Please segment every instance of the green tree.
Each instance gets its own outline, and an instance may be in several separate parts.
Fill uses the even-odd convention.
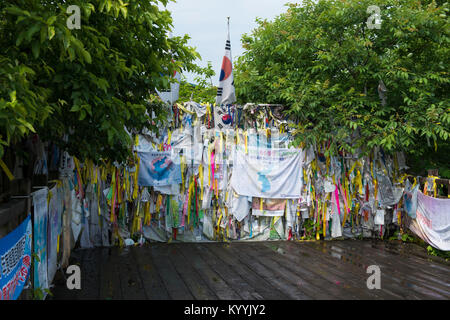
[[[167,5],[168,0],[127,0],[109,0],[71,1],[69,5],[78,5],[81,9],[81,29],[68,29],[67,20],[73,13],[67,13],[68,4],[47,0],[17,0],[0,2],[0,145],[7,145],[35,131],[45,140],[53,141],[72,154],[82,159],[89,158],[94,160],[105,159],[122,161],[129,157],[131,138],[126,131],[138,131],[144,128],[154,129],[165,117],[165,110],[162,104],[149,99],[150,93],[167,85],[169,77],[174,71],[197,71],[193,61],[201,56],[187,44],[189,36],[168,38],[168,34],[172,27],[172,19],[169,11],[160,9],[157,4]],[[152,125],[149,117],[153,111],[157,117]],[[0,147],[0,158],[4,151]]]
[[[449,37],[448,2],[397,0],[325,0],[313,1],[307,0],[301,5],[290,4],[286,12],[272,21],[258,20],[259,26],[249,35],[243,35],[242,42],[246,51],[237,61],[235,81],[237,96],[242,102],[281,103],[289,107],[289,114],[297,119],[297,140],[312,143],[331,142],[330,151],[336,152],[341,148],[352,153],[359,150],[367,154],[377,145],[386,151],[403,150],[420,155],[432,149],[447,146],[450,138],[449,77]],[[370,16],[366,9],[371,5],[378,5],[381,15],[381,29],[369,28],[366,23]],[[381,80],[388,91],[381,100],[378,90]],[[448,163],[448,153],[443,160]]]
[[[217,87],[212,85],[212,78],[215,74],[210,61],[208,61],[207,67],[203,68],[199,68],[197,72],[198,76],[194,80],[194,84],[188,82],[186,77],[182,76],[180,83],[180,90],[179,101],[182,102],[190,101],[191,99],[196,102],[210,103],[214,103],[216,97],[217,91]]]

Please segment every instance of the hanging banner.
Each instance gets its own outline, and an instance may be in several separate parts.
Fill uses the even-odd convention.
[[[254,197],[278,199],[295,199],[299,198],[302,187],[302,161],[304,153],[302,149],[286,149],[248,148],[248,154],[241,148],[236,148],[231,181],[231,186],[237,194]]]
[[[416,219],[413,220],[409,227],[415,234],[434,247],[441,250],[446,251],[450,251],[450,199],[443,199],[435,198],[425,195],[419,190],[417,192],[417,202]]]
[[[252,216],[284,216],[285,209],[286,205],[286,199],[262,199],[262,204],[260,198],[253,197],[252,202]]]
[[[33,193],[34,217],[34,252],[39,259],[36,259],[34,266],[34,289],[40,288],[41,290],[48,289],[47,266],[47,245],[48,203],[47,196],[48,198],[48,188],[45,187]],[[44,299],[46,295],[44,291]]]
[[[49,204],[48,219],[47,251],[48,255],[47,262],[48,277],[47,277],[50,284],[56,274],[57,268],[57,249],[58,237],[61,233],[62,227],[61,216],[62,218],[63,205],[62,190],[56,186],[50,190],[51,196]]]
[[[32,233],[31,216],[29,215],[16,229],[4,237],[0,239],[0,300],[16,300],[20,295],[27,280],[30,271],[31,259],[31,249]]]
[[[162,152],[153,151],[151,152],[138,152],[140,159],[140,164],[138,180],[138,184],[141,186],[162,186],[182,183],[180,163],[176,164],[172,159],[172,153],[169,151],[160,151]]]

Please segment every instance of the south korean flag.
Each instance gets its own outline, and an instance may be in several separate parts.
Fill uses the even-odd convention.
[[[217,91],[216,101],[216,105],[228,105],[233,104],[236,100],[234,82],[232,67],[231,43],[230,40],[229,27],[228,30],[228,34],[225,49],[225,54],[223,58],[222,64],[219,81],[219,85]]]

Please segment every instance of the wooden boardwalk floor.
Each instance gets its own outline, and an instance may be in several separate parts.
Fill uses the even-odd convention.
[[[73,251],[71,262],[79,265],[81,269],[81,290],[68,290],[59,271],[52,299],[140,299],[215,300],[219,299],[238,300],[339,299],[450,299],[450,265],[439,263],[405,250],[403,244],[390,244],[379,241],[344,240],[346,241],[298,242],[260,242],[147,244],[141,247],[111,248],[99,248]],[[368,289],[366,283],[370,274],[366,273],[368,265],[379,265],[381,272],[381,289]]]

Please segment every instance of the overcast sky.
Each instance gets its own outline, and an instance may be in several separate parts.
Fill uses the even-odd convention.
[[[173,35],[176,36],[187,34],[191,37],[189,45],[196,47],[202,58],[202,60],[196,63],[203,67],[207,67],[207,61],[211,61],[213,68],[216,73],[213,79],[213,84],[217,86],[219,77],[221,64],[225,49],[225,43],[227,35],[227,17],[230,16],[230,31],[231,49],[233,61],[244,52],[240,41],[243,34],[251,32],[257,25],[255,21],[256,17],[271,20],[281,13],[288,9],[283,5],[289,2],[296,2],[300,3],[302,1],[276,0],[177,0],[177,2],[169,2],[167,9],[172,12],[173,23],[174,25]],[[193,82],[193,76],[189,74],[185,74],[189,81]]]

